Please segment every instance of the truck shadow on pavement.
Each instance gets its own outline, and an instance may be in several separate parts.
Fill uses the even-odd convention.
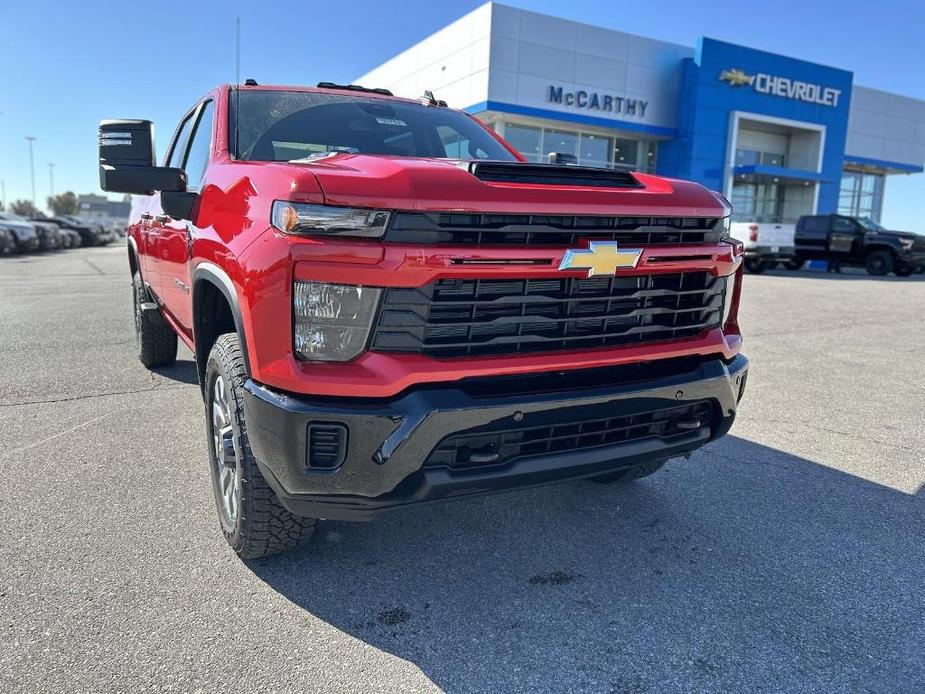
[[[925,554],[925,500],[743,439],[728,437],[695,454],[692,462],[674,461],[652,478],[621,487],[578,482],[398,512],[367,524],[323,523],[311,548],[248,565],[258,577],[313,616],[370,645],[415,664],[434,685],[448,691],[597,691],[620,692],[787,690],[848,691],[920,691],[925,678],[925,630],[922,620]],[[299,658],[313,657],[307,647]]]
[[[189,385],[198,385],[198,374],[195,361],[179,359],[169,366],[153,368],[152,372],[166,379]]]

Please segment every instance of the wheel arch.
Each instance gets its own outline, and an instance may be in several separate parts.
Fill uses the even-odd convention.
[[[236,332],[240,341],[246,372],[249,378],[251,371],[247,340],[237,292],[231,279],[221,268],[211,263],[205,262],[200,264],[194,269],[192,279],[192,300],[193,334],[197,370],[201,387],[204,382],[205,368],[209,353],[218,336],[226,332]]]
[[[136,272],[141,273],[140,258],[139,260],[137,245],[134,238],[127,236],[127,251],[131,276],[134,277]]]
[[[879,251],[885,251],[891,253],[895,258],[897,255],[897,248],[888,243],[880,241],[867,245],[864,250],[864,257],[866,257],[872,253]]]

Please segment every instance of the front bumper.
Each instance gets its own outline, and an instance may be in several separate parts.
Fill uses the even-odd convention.
[[[925,266],[925,251],[921,251],[916,249],[898,253],[897,258],[898,264],[902,267],[918,268],[919,267]]]
[[[483,493],[595,475],[626,466],[684,455],[725,434],[733,423],[738,402],[744,390],[749,361],[740,354],[727,363],[719,358],[683,362],[683,368],[664,368],[662,375],[629,380],[612,370],[598,369],[549,375],[553,378],[592,385],[566,390],[536,391],[507,379],[474,379],[443,387],[421,387],[391,399],[311,398],[277,392],[250,380],[246,383],[244,403],[250,444],[262,473],[285,507],[297,515],[344,520],[365,520],[384,510],[451,497]],[[667,441],[656,437],[518,458],[504,465],[460,471],[442,467],[425,467],[424,463],[441,441],[456,433],[514,421],[526,427],[542,418],[579,424],[574,415],[601,408],[632,414],[657,408],[671,408],[705,401],[711,405],[711,420]],[[342,463],[335,469],[311,469],[307,462],[309,425],[342,425],[346,450]]]
[[[747,259],[759,259],[768,262],[784,262],[793,259],[795,251],[793,246],[782,246],[754,245],[754,246],[745,246],[744,255]]]
[[[40,250],[41,241],[37,236],[19,240],[17,242],[17,246],[20,252],[30,252]]]

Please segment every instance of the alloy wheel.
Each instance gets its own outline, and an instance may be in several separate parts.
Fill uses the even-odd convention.
[[[235,443],[228,388],[222,376],[218,375],[214,382],[211,397],[211,416],[214,470],[214,478],[222,523],[230,531],[234,529],[238,520],[241,494],[241,469]]]

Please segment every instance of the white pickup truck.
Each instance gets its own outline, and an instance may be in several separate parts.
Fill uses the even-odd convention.
[[[745,250],[745,267],[748,272],[758,274],[778,263],[783,263],[786,268],[792,270],[799,269],[802,263],[796,261],[794,255],[794,246],[795,224],[743,222],[733,222],[731,226],[731,236],[743,242]]]

